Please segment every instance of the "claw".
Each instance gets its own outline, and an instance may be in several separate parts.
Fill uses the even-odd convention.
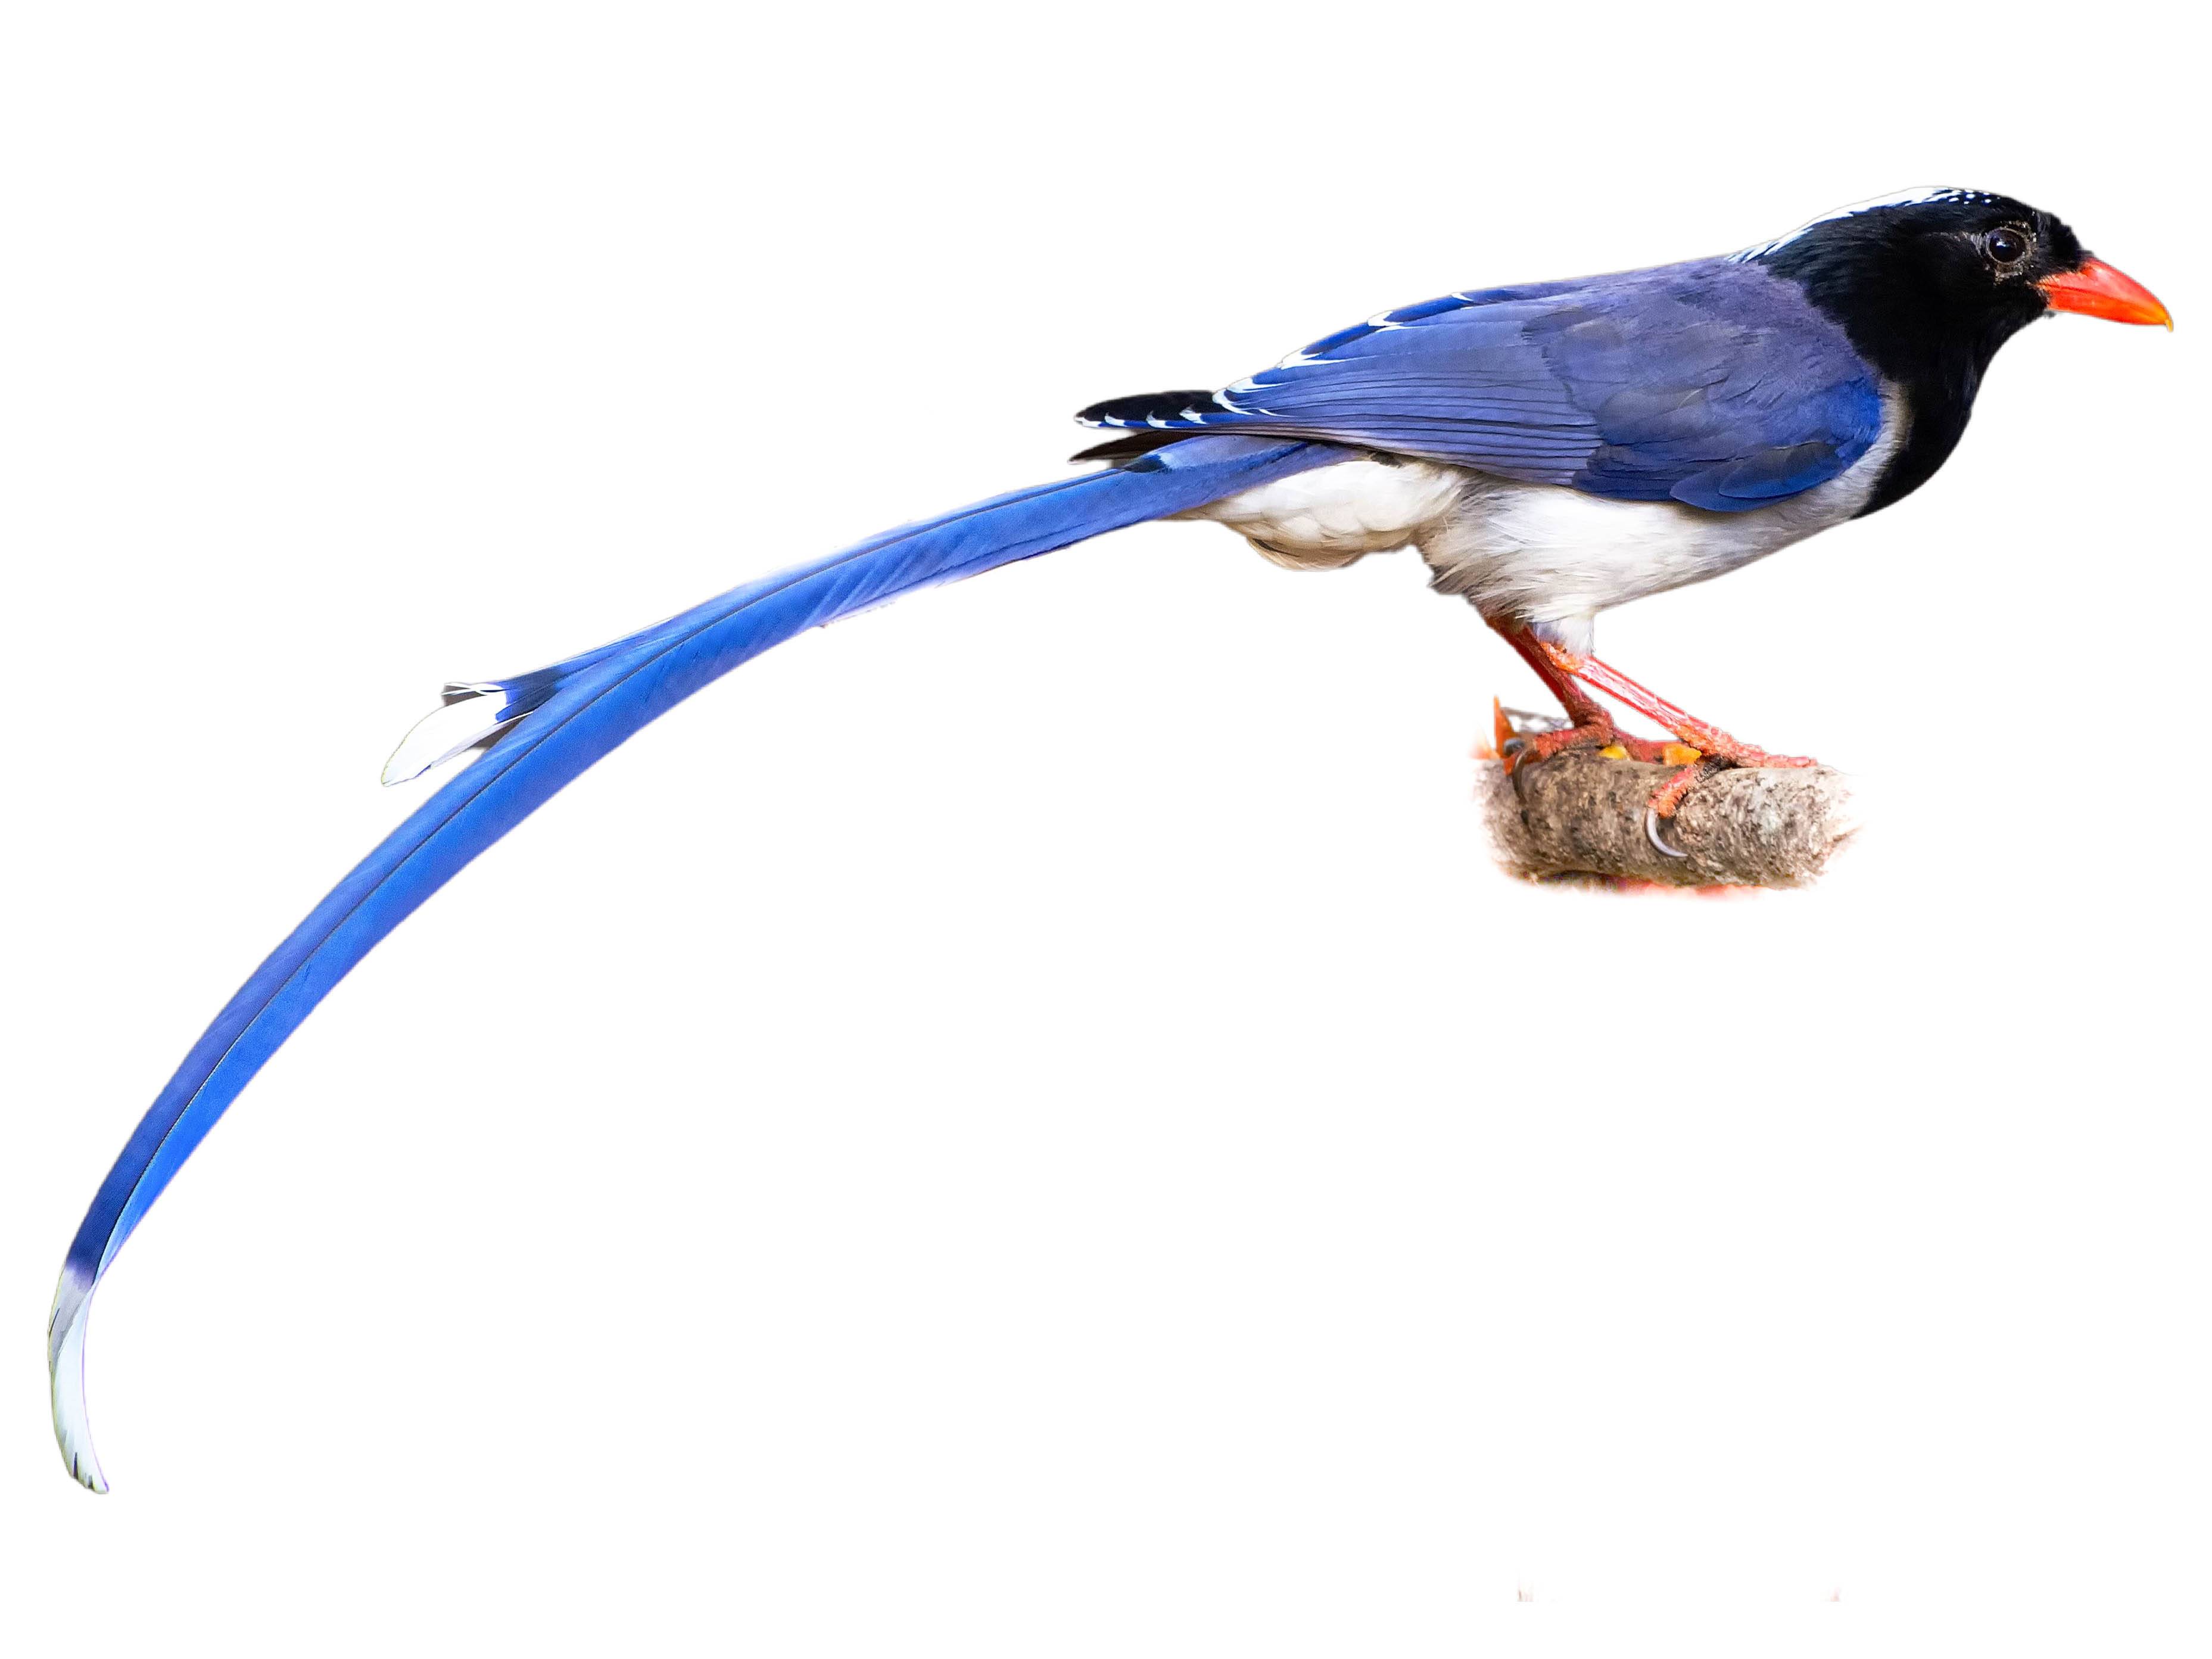
[[[1644,826],[1647,838],[1654,848],[1666,857],[1676,859],[1687,858],[1686,853],[1668,844],[1659,832],[1659,815],[1654,805],[1647,803],[1644,814]]]
[[[1547,745],[1539,741],[1556,733],[1572,730],[1567,720],[1520,709],[1507,709],[1494,697],[1493,715],[1495,736],[1494,754],[1504,763],[1509,775],[1522,763],[1547,757]]]

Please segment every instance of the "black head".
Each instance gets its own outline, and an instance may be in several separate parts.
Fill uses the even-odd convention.
[[[2146,289],[2088,254],[2072,229],[2054,216],[2013,198],[1979,190],[1925,190],[1845,209],[1735,257],[1799,283],[1814,303],[1843,325],[1861,356],[1904,391],[1914,416],[1911,454],[1900,454],[1869,510],[1897,498],[1931,475],[1957,441],[1990,360],[2019,329],[2059,309],[2133,322],[2171,323],[2164,307]]]
[[[1966,357],[1979,369],[2011,334],[2051,312],[2051,301],[2039,282],[2079,270],[2087,255],[2073,230],[2054,216],[2009,198],[1978,191],[1943,190],[1844,210],[1741,256],[1801,283],[1817,304],[1844,324],[1863,354],[1895,379],[1911,379],[1933,360]]]

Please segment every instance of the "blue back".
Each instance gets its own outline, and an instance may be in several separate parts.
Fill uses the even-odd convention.
[[[1711,259],[1604,276],[1459,294],[1398,309],[1324,338],[1199,405],[1143,408],[1133,399],[1085,411],[1091,424],[1170,429],[1258,431],[1327,439],[1625,500],[1674,500],[1717,511],[1747,511],[1838,476],[1868,452],[1881,429],[1880,383],[1837,324],[1816,309],[1796,285],[1754,264]]]

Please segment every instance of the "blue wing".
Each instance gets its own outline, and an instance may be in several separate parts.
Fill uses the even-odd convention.
[[[681,615],[545,671],[461,690],[464,701],[497,704],[476,733],[490,752],[441,788],[362,860],[260,966],[207,1030],[137,1126],[92,1202],[65,1260],[50,1323],[50,1377],[57,1438],[72,1474],[91,1489],[106,1490],[91,1444],[82,1386],[82,1340],[95,1285],[147,1210],[246,1083],[331,989],[374,945],[482,851],[629,735],[732,668],[793,635],[927,586],[959,579],[1346,457],[1322,444],[1227,436],[1180,442],[1127,466],[1015,493],[882,535],[838,554],[736,589]]]
[[[1863,455],[1879,435],[1883,410],[1878,381],[1838,325],[1817,311],[1794,285],[1753,265],[1711,260],[1599,278],[1457,294],[1385,313],[1317,342],[1267,370],[1201,399],[1183,394],[1117,400],[1083,411],[1087,424],[1164,431],[1217,430],[1298,434],[1445,462],[1522,481],[1557,484],[1620,500],[1675,500],[1720,512],[1753,509],[1836,477]]]

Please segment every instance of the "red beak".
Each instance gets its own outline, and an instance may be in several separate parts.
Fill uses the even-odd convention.
[[[2085,258],[2078,270],[2053,276],[2036,283],[2053,308],[2129,324],[2174,325],[2166,307],[2144,287],[2111,265],[2092,258]]]

